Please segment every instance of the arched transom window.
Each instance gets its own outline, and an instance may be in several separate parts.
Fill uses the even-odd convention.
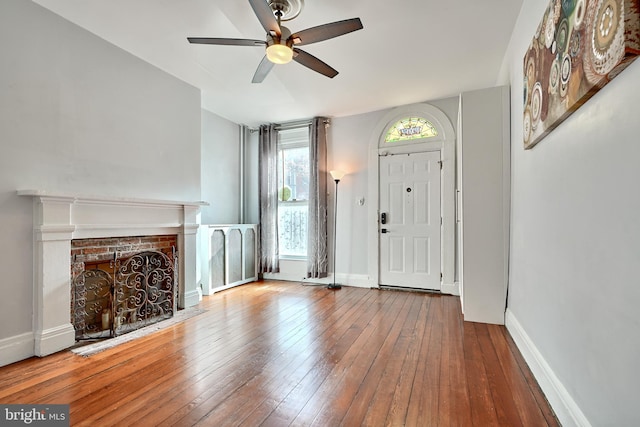
[[[408,117],[399,120],[390,127],[385,137],[384,142],[389,143],[429,138],[438,136],[438,132],[435,126],[429,121],[421,117]]]

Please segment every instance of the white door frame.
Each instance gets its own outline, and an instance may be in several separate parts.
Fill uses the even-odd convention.
[[[443,223],[441,231],[441,258],[443,278],[441,292],[455,295],[459,295],[459,290],[455,280],[455,158],[456,137],[453,126],[448,117],[438,108],[429,104],[421,103],[396,108],[383,116],[374,130],[370,139],[368,167],[369,174],[367,231],[369,246],[368,273],[371,287],[379,287],[379,267],[380,245],[379,222],[379,156],[386,154],[407,153],[439,150],[441,154],[442,166],[441,193],[441,204]],[[383,143],[387,130],[399,120],[410,116],[415,117],[423,117],[432,123],[438,131],[438,136],[424,140],[410,141],[403,143],[394,143],[392,147],[385,147]]]

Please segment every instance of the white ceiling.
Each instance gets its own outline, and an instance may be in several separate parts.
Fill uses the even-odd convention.
[[[234,122],[254,126],[260,123],[280,122],[317,116],[339,117],[456,95],[463,91],[494,86],[511,33],[523,0],[306,0],[301,15],[283,24],[293,31],[360,16],[365,29],[302,48],[341,72],[332,80],[294,62],[276,66],[262,84],[252,84],[251,79],[264,54],[263,47],[192,45],[186,41],[187,36],[265,39],[264,31],[247,0],[32,0],[56,13],[165,71],[201,89],[203,108]]]

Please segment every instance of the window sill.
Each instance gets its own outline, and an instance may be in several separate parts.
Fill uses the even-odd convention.
[[[299,256],[288,255],[284,256],[279,256],[279,260],[296,261],[307,261],[307,257],[305,256]]]

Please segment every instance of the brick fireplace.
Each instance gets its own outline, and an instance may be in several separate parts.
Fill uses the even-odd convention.
[[[172,317],[177,310],[177,264],[179,259],[177,249],[177,235],[159,235],[155,236],[142,236],[75,239],[71,240],[71,300],[70,315],[75,331],[76,340],[82,340],[115,337]]]
[[[71,194],[60,194],[34,190],[20,190],[17,195],[34,198],[34,327],[34,355],[43,356],[74,346],[75,340],[75,330],[70,316],[71,298],[70,288],[72,279],[70,264],[72,241],[83,239],[136,238],[147,236],[175,236],[179,255],[177,265],[177,307],[184,308],[197,304],[201,298],[201,289],[198,283],[196,267],[197,233],[199,226],[199,211],[204,202],[190,202],[86,196]]]

